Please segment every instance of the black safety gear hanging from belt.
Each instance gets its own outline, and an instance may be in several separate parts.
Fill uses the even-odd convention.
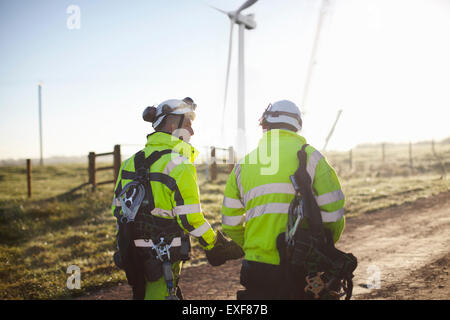
[[[332,234],[330,230],[323,227],[321,212],[312,190],[312,179],[306,169],[307,155],[305,149],[309,145],[305,144],[297,154],[300,166],[291,178],[296,193],[289,209],[289,219],[287,231],[279,235],[277,239],[277,245],[280,255],[280,264],[286,276],[285,281],[288,297],[296,299],[336,299],[345,294],[347,300],[351,297],[353,285],[352,281],[353,273],[357,266],[357,259],[350,253],[345,253],[335,248]],[[293,220],[306,218],[308,228],[302,228],[299,222]],[[299,216],[298,212],[303,212],[304,217]],[[344,293],[340,294],[342,288]]]

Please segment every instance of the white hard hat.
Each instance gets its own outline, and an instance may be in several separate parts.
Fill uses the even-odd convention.
[[[197,106],[191,98],[187,97],[182,100],[174,99],[167,100],[161,103],[156,107],[148,107],[144,110],[143,115],[144,120],[152,123],[153,128],[157,128],[161,123],[166,116],[171,115],[184,115],[189,117],[193,121],[195,118],[195,110]]]
[[[288,100],[281,100],[269,105],[266,109],[262,116],[260,120],[261,126],[264,121],[270,123],[282,123],[287,124],[297,129],[297,131],[301,130],[302,126],[302,122],[301,113],[298,107],[292,102]]]

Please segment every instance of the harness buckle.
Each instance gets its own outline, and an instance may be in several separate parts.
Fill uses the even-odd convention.
[[[154,245],[153,249],[156,251],[157,257],[160,261],[165,262],[163,261],[170,261],[170,251],[171,245],[166,243],[165,238],[161,236],[160,241],[158,244]]]

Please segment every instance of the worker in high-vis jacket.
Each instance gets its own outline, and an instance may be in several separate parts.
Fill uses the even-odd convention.
[[[112,211],[117,220],[118,234],[118,251],[114,256],[115,264],[126,271],[128,282],[133,286],[133,299],[181,299],[182,295],[178,285],[182,262],[189,259],[190,243],[190,236],[196,238],[205,252],[209,262],[215,266],[223,264],[227,259],[235,259],[243,256],[242,249],[232,241],[226,240],[220,232],[216,233],[204,217],[200,202],[196,170],[193,163],[198,154],[197,150],[189,144],[190,138],[194,133],[192,127],[196,106],[192,99],[188,97],[182,100],[174,99],[164,101],[156,107],[148,107],[144,110],[143,119],[151,123],[156,132],[147,135],[147,143],[143,149],[122,163],[115,188]]]
[[[223,203],[222,227],[224,232],[244,249],[245,255],[241,269],[240,280],[245,289],[237,292],[237,299],[280,299],[279,290],[283,278],[280,275],[280,258],[276,243],[277,236],[286,231],[289,206],[295,195],[295,191],[289,178],[299,168],[297,153],[307,141],[297,133],[302,127],[302,119],[300,110],[292,101],[284,100],[268,105],[260,120],[263,135],[256,149],[249,153],[236,164],[227,181]],[[344,211],[344,196],[337,175],[321,153],[311,146],[306,146],[307,170],[313,182],[313,192],[320,209],[324,227],[330,229],[335,242],[339,240],[345,224]]]

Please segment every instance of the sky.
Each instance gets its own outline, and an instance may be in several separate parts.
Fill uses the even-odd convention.
[[[229,33],[229,18],[208,5],[229,11],[238,9],[244,0],[136,0],[131,2],[107,0],[0,0],[0,159],[39,158],[38,82],[42,84],[43,157],[87,155],[89,151],[102,152],[112,151],[114,144],[121,144],[125,153],[134,153],[145,144],[147,134],[153,131],[150,124],[143,121],[141,115],[146,106],[157,104],[167,99],[192,97],[198,105],[192,142],[203,154],[210,145],[226,147],[236,144],[237,120],[237,28],[235,28],[231,69],[225,120],[222,116]],[[361,143],[396,142],[439,140],[450,136],[450,0],[330,0],[323,21],[321,34],[306,102],[300,106],[322,0],[261,0],[242,13],[254,13],[257,27],[245,32],[245,90],[246,138],[248,150],[255,148],[261,136],[258,120],[269,102],[285,99],[295,102],[303,113],[303,128],[301,132],[310,144],[321,150],[339,109],[343,110],[327,150],[347,150]],[[71,6],[79,8],[79,19],[75,19]],[[223,120],[225,132],[220,132]]]

